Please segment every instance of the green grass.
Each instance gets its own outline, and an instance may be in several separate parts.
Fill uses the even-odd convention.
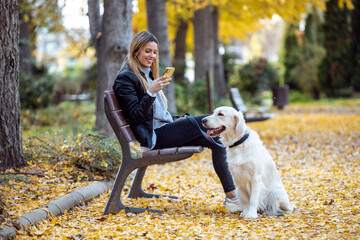
[[[360,94],[355,94],[353,97],[349,98],[333,98],[321,97],[321,98],[317,100],[312,98],[312,96],[308,94],[305,94],[295,90],[290,90],[290,95],[289,97],[290,103],[327,103],[339,105],[347,105],[349,101],[350,102],[353,102],[353,100],[357,100],[360,99]]]
[[[83,103],[79,104],[72,102],[64,102],[56,106],[51,106],[44,109],[33,110],[23,109],[21,113],[21,118],[22,134],[24,138],[31,136],[52,136],[59,133],[63,134],[74,135],[84,132],[88,132],[93,128],[95,120],[95,104]]]

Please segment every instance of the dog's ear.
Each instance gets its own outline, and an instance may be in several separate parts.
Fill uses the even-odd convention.
[[[242,133],[244,131],[245,127],[245,122],[242,112],[238,111],[240,112],[237,112],[234,116],[234,121],[235,127],[234,125],[236,133]]]

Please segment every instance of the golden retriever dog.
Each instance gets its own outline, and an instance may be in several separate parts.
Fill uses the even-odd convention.
[[[247,126],[242,113],[231,107],[219,107],[210,115],[203,119],[203,125],[208,128],[207,135],[213,137],[220,136],[220,140],[226,147],[227,159],[235,184],[237,185],[239,198],[240,202],[235,210],[242,211],[240,215],[245,218],[258,218],[257,212],[263,215],[282,215],[286,213],[290,213],[294,210],[294,206],[290,204],[288,195],[283,185],[273,160],[256,132]]]

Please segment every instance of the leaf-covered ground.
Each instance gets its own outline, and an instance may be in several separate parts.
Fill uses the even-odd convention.
[[[236,213],[228,213],[222,205],[224,194],[212,166],[210,152],[206,151],[185,161],[149,167],[144,180],[144,188],[149,192],[161,193],[179,196],[177,200],[167,198],[134,200],[123,198],[125,205],[163,210],[163,215],[146,213],[134,215],[122,212],[116,215],[102,216],[109,192],[60,216],[51,218],[18,234],[18,239],[248,239],[306,239],[310,238],[327,239],[360,239],[360,100],[344,101],[344,102],[309,104],[293,104],[277,114],[274,119],[249,124],[260,136],[273,157],[292,203],[296,205],[296,212],[282,216],[261,216],[257,219],[245,220]],[[77,172],[75,179],[73,173],[77,168],[64,160],[58,162],[56,166],[48,161],[30,161],[30,166],[20,171],[42,173],[45,177],[27,175],[25,182],[19,177],[10,179],[8,183],[0,185],[0,189],[5,196],[2,200],[6,202],[7,220],[15,218],[91,182],[80,181],[82,172]],[[87,157],[90,153],[84,152],[82,157]],[[94,180],[102,178],[97,175]]]

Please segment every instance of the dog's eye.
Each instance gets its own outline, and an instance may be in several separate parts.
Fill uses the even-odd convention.
[[[218,116],[225,116],[221,113],[218,113]]]

